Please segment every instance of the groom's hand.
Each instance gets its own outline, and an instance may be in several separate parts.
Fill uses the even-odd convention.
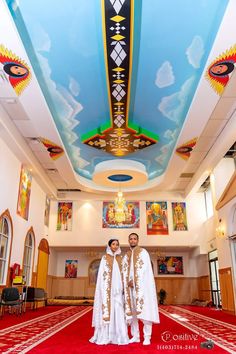
[[[134,287],[133,282],[133,280],[131,280],[128,282],[128,286],[132,288]]]

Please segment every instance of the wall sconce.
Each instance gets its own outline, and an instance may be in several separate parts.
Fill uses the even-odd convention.
[[[225,229],[223,225],[222,224],[222,219],[219,219],[219,223],[217,228],[216,229],[216,233],[218,237],[224,237],[225,235]]]

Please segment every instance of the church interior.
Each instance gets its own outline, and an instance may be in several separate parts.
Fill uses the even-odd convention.
[[[236,353],[236,88],[236,40],[236,2],[232,0],[79,0],[61,1],[0,0],[0,271],[1,314],[0,319],[0,353],[92,353],[96,352],[179,353],[204,353],[208,344],[214,353]],[[151,345],[147,350],[137,343],[116,348],[112,345],[100,347],[87,342],[92,334],[91,321],[98,268],[109,239],[118,239],[123,253],[129,249],[128,236],[133,232],[139,234],[139,245],[147,250],[150,256],[159,304],[160,324],[154,326]],[[18,290],[20,305],[4,304],[3,294],[6,288]]]

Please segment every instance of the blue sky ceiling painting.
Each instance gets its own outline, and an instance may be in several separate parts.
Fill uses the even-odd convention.
[[[145,165],[150,180],[164,173],[186,118],[213,44],[225,11],[228,1],[222,0],[195,1],[191,0],[152,0],[146,1],[118,0],[60,0],[60,7],[57,0],[39,1],[21,0],[17,2],[8,0],[8,5],[53,118],[75,171],[81,176],[91,179],[95,167],[99,162],[116,158],[140,161]]]

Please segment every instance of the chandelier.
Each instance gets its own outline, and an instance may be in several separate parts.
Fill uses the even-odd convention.
[[[117,223],[121,223],[125,221],[126,220],[126,216],[127,210],[125,198],[123,197],[123,193],[120,191],[119,191],[115,200],[115,217],[114,215],[115,220]]]

